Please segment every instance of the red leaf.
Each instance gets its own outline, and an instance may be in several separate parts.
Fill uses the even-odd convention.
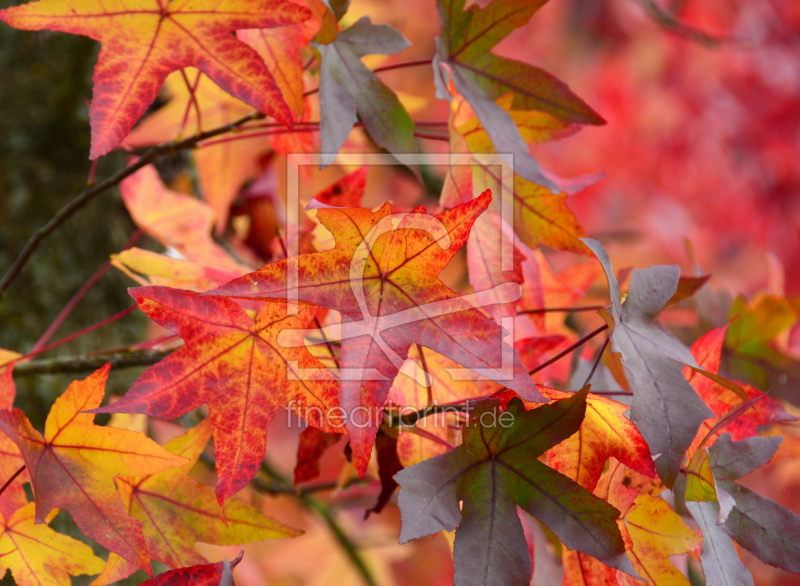
[[[230,33],[238,29],[274,27],[304,21],[311,15],[304,7],[285,0],[233,0],[223,3],[213,0],[197,0],[191,3],[169,4],[156,0],[141,2],[133,11],[124,0],[83,0],[78,3],[55,0],[43,0],[0,11],[0,18],[13,27],[28,30],[54,30],[91,37],[102,44],[94,76],[94,92],[90,113],[92,132],[91,160],[103,155],[118,145],[157,96],[160,88],[169,73],[187,66],[197,66],[227,92],[287,125],[292,125],[292,115],[273,77],[256,51]]]

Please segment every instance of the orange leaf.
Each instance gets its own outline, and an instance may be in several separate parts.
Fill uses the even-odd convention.
[[[238,29],[275,27],[303,21],[311,15],[304,7],[285,0],[231,0],[222,4],[217,0],[166,3],[161,0],[147,0],[134,6],[125,0],[83,0],[77,3],[66,0],[42,0],[0,11],[0,18],[13,27],[28,30],[54,30],[87,36],[101,42],[102,46],[94,75],[94,92],[90,113],[92,132],[91,160],[103,155],[118,145],[157,96],[159,89],[169,73],[194,64],[227,92],[287,125],[292,125],[292,115],[273,77],[256,51],[229,33]]]
[[[89,546],[71,537],[56,532],[40,521],[34,522],[36,503],[28,503],[7,516],[0,511],[0,569],[4,575],[7,569],[12,573],[15,583],[21,586],[63,586],[71,584],[69,575],[90,575],[99,573],[103,566],[103,560],[95,556]]]
[[[625,515],[625,523],[633,543],[633,548],[629,551],[629,555],[638,573],[652,586],[660,586],[664,584],[689,586],[689,581],[671,564],[668,556],[684,554],[698,549],[702,544],[702,537],[691,530],[664,500],[642,493],[636,498],[632,507]],[[641,581],[618,572],[618,579],[621,586],[641,586]]]
[[[243,272],[247,269],[233,260],[224,249],[215,243],[210,234],[214,214],[210,207],[192,196],[168,190],[164,185],[154,166],[146,166],[122,182],[120,188],[123,200],[135,223],[150,235],[166,246],[174,248],[188,259],[211,267],[227,269]]]
[[[81,412],[99,406],[111,364],[107,364],[84,380],[73,382],[55,402],[46,420],[44,437],[35,430],[21,410],[0,411],[0,428],[19,446],[29,472],[36,502],[36,523],[42,523],[53,508],[62,508],[69,511],[74,521],[87,536],[149,573],[152,571],[140,524],[125,513],[113,481],[116,476],[149,474],[182,465],[186,458],[171,454],[140,433],[94,425],[94,415]]]
[[[211,434],[210,421],[206,421],[165,445],[165,449],[189,460],[185,465],[149,476],[120,478],[117,483],[126,511],[141,523],[150,557],[173,568],[206,563],[195,547],[197,541],[218,545],[236,545],[263,540],[297,536],[301,533],[264,516],[261,512],[238,498],[227,501],[224,521],[212,487],[199,483],[188,475],[200,456]]]
[[[256,299],[295,297],[304,302],[337,310],[342,314],[342,375],[340,397],[357,469],[363,476],[372,451],[372,445],[382,417],[383,407],[393,380],[398,373],[413,342],[439,352],[466,368],[482,370],[487,378],[499,377],[506,386],[516,390],[528,400],[543,400],[513,349],[504,343],[502,330],[469,302],[444,285],[437,276],[463,245],[477,216],[488,207],[491,197],[488,191],[476,199],[435,216],[428,215],[421,206],[406,214],[391,216],[391,205],[385,204],[378,210],[326,208],[317,210],[317,218],[334,236],[336,244],[333,249],[277,261],[207,294]],[[296,288],[288,284],[290,267],[297,267]],[[400,221],[396,229],[392,220]]]
[[[204,403],[208,404],[214,432],[216,464],[219,477],[216,492],[220,504],[247,485],[258,471],[264,456],[267,426],[279,409],[292,406],[306,415],[310,423],[327,431],[337,432],[336,407],[336,384],[331,374],[311,354],[302,343],[302,331],[314,318],[316,308],[304,307],[295,315],[287,314],[285,302],[267,302],[253,319],[231,299],[200,297],[189,292],[159,287],[146,287],[129,290],[139,307],[158,323],[181,336],[187,344],[143,373],[121,400],[94,412],[144,413],[155,417],[174,419]],[[300,342],[294,347],[278,343],[278,335],[287,330],[289,341]],[[297,369],[311,369],[316,373],[313,377],[304,376]]]

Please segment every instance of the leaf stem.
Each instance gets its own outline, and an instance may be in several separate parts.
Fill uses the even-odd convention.
[[[71,313],[77,305],[94,286],[108,271],[112,266],[110,260],[104,263],[84,284],[73,296],[30,350],[27,355],[36,354],[41,348],[45,346],[50,339]],[[128,249],[136,243],[143,233],[142,231],[137,229],[120,250],[121,251]],[[89,330],[83,333],[88,333]]]
[[[544,363],[529,371],[529,375],[532,375],[540,371],[576,350],[593,338],[608,329],[608,325],[604,325],[589,334],[579,340],[566,349]]]
[[[27,468],[23,465],[8,479],[0,489],[0,495],[2,495],[5,491],[22,472]]]
[[[594,361],[591,369],[583,385],[584,388],[591,380],[602,358],[604,352],[610,341],[610,337],[607,336]]]
[[[517,312],[517,315],[537,314],[553,312],[573,312],[592,311],[602,309],[606,306],[587,306],[565,307],[541,308],[528,310],[524,310]]]

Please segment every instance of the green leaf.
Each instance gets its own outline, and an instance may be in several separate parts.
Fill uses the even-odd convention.
[[[321,56],[322,64],[320,72],[321,150],[323,167],[331,163],[349,134],[359,115],[366,129],[378,145],[393,153],[414,153],[418,150],[414,135],[414,124],[410,116],[394,93],[384,84],[361,62],[360,57],[372,54],[395,54],[410,46],[410,42],[396,29],[388,25],[373,25],[368,17],[362,17],[353,25],[339,34],[335,41],[328,44],[311,43]]]
[[[446,65],[458,91],[470,103],[493,142],[497,151],[505,156],[513,153],[513,160],[507,160],[522,177],[558,192],[557,186],[545,176],[536,159],[529,155],[527,146],[514,122],[506,111],[494,102],[497,98],[510,92],[514,95],[514,109],[545,111],[566,122],[582,124],[603,124],[604,120],[570,90],[567,85],[545,71],[532,65],[492,54],[490,50],[511,32],[526,23],[546,0],[495,0],[483,8],[474,4],[464,11],[465,0],[438,0],[442,31],[434,66],[438,98],[448,98],[441,65]]]
[[[633,391],[631,419],[640,431],[650,447],[659,476],[668,487],[672,487],[678,477],[685,453],[690,446],[703,420],[714,417],[714,413],[709,409],[682,375],[680,363],[696,367],[696,361],[684,345],[650,323],[676,291],[680,272],[678,266],[659,266],[633,272],[628,297],[623,305],[620,300],[619,286],[606,251],[598,241],[588,239],[580,239],[596,254],[607,276],[612,304],[610,311],[615,323],[611,336],[611,351],[622,354],[622,362]]]
[[[633,574],[616,521],[620,515],[619,511],[569,479],[538,461],[539,456],[577,431],[585,415],[587,390],[570,397],[526,412],[518,399],[513,400],[503,414],[495,401],[482,401],[475,409],[463,434],[463,444],[450,452],[424,461],[400,472],[395,477],[401,488],[398,501],[402,516],[401,543],[443,530],[456,530],[454,552],[455,584],[528,584],[531,576],[531,562],[516,510],[517,505],[547,525],[568,548],[585,552],[618,569]]]

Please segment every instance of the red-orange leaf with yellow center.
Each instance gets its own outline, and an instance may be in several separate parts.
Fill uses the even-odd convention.
[[[195,547],[198,541],[218,545],[237,545],[257,541],[297,536],[303,532],[285,526],[263,515],[260,510],[235,497],[226,502],[225,520],[212,488],[193,479],[189,474],[209,440],[211,433],[210,421],[206,420],[163,446],[169,451],[189,459],[184,466],[148,476],[117,479],[117,483],[126,511],[141,523],[150,556],[174,569],[207,562]],[[111,584],[133,573],[135,569],[112,553],[103,574],[112,578],[98,583]]]
[[[427,347],[472,370],[479,369],[488,378],[496,379],[528,400],[545,402],[513,349],[503,342],[503,330],[467,301],[442,283],[437,277],[464,243],[475,220],[489,205],[491,197],[488,191],[476,199],[433,216],[420,207],[407,214],[391,214],[391,206],[385,203],[379,210],[323,208],[317,210],[317,220],[334,234],[336,243],[333,249],[270,263],[258,271],[235,280],[207,295],[225,295],[238,298],[261,299],[295,297],[304,302],[337,310],[342,314],[341,336],[342,340],[340,398],[357,468],[361,474],[365,473],[390,387],[413,343]],[[472,300],[481,304],[480,294]]]
[[[155,473],[184,464],[186,459],[165,450],[141,433],[94,425],[94,415],[81,412],[98,406],[102,400],[110,366],[109,363],[82,381],[74,381],[54,403],[46,421],[44,437],[35,430],[21,410],[0,411],[0,428],[19,446],[31,478],[36,504],[36,522],[41,524],[52,509],[61,508],[69,511],[74,521],[86,535],[145,571],[152,572],[140,524],[126,514],[114,484],[114,477],[122,475],[143,475]]]
[[[173,71],[195,65],[227,92],[287,125],[292,125],[292,115],[275,80],[256,51],[231,34],[234,30],[282,26],[309,19],[310,11],[287,0],[155,0],[42,0],[0,11],[0,18],[13,27],[28,30],[53,30],[87,36],[101,42],[102,46],[93,78],[94,90],[90,113],[92,140],[90,158],[95,159],[117,146],[156,97],[167,75]]]
[[[214,437],[217,472],[219,477],[215,493],[220,504],[247,485],[256,474],[264,458],[267,426],[279,409],[292,406],[305,416],[310,424],[330,432],[338,432],[337,385],[331,374],[303,345],[302,330],[312,321],[317,310],[312,307],[301,307],[296,315],[287,314],[286,302],[267,302],[253,319],[235,302],[226,298],[201,297],[190,292],[162,287],[144,287],[129,290],[139,307],[157,323],[178,334],[187,344],[144,372],[121,400],[94,412],[117,413],[142,413],[161,418],[174,419],[205,403],[209,408]],[[283,330],[289,330],[288,340],[296,345],[281,345],[276,339]],[[302,369],[312,370],[311,374],[303,374]]]

